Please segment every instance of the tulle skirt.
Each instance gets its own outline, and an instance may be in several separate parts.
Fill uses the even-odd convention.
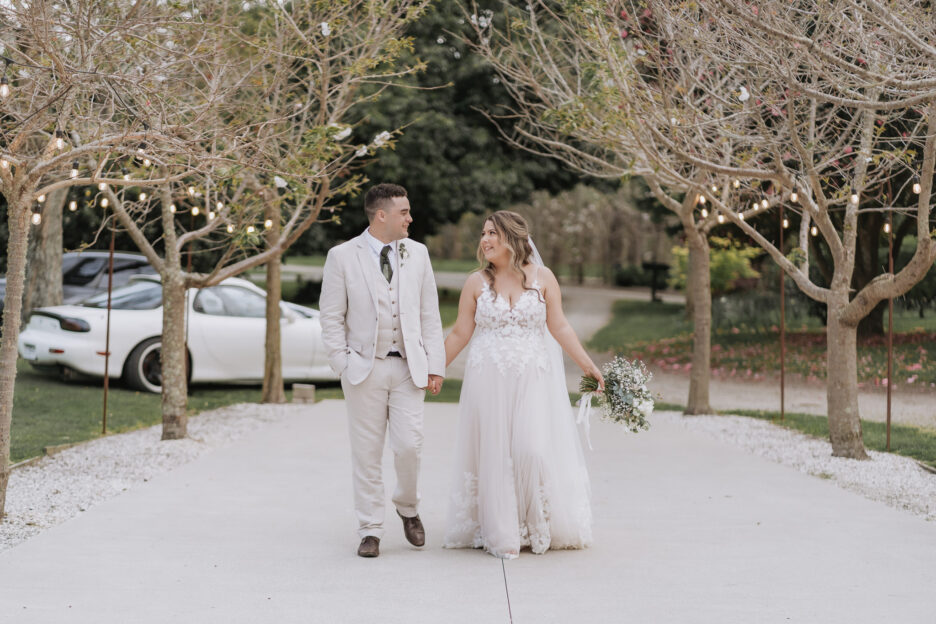
[[[549,549],[582,549],[591,543],[591,516],[589,479],[562,372],[548,362],[529,361],[519,370],[507,374],[492,364],[467,366],[461,394],[453,483],[444,548],[483,548],[497,557],[514,558],[524,546],[539,555]]]

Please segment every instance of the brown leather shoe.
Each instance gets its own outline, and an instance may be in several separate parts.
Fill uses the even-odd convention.
[[[413,517],[405,517],[397,511],[403,522],[404,533],[407,540],[414,546],[421,547],[425,544],[425,530],[418,515]]]
[[[368,558],[379,557],[379,538],[372,536],[367,536],[362,539],[357,552],[358,556]]]

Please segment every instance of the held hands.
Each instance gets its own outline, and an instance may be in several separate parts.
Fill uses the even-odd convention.
[[[429,391],[433,395],[438,395],[441,390],[443,383],[444,378],[440,376],[430,374],[428,386],[423,389]]]

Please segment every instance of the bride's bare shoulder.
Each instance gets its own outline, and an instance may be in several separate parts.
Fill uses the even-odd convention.
[[[539,265],[535,267],[535,274],[537,279],[545,285],[550,284],[556,284],[557,282],[556,278],[552,271],[547,267],[543,265]]]
[[[476,271],[469,274],[462,289],[473,293],[477,296],[481,291],[485,282],[485,277],[481,271]]]

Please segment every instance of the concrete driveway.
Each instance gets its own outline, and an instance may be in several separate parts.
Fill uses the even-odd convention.
[[[662,420],[649,432],[633,435],[606,423],[595,424],[595,451],[587,455],[593,488],[594,544],[588,550],[528,554],[506,564],[477,550],[441,550],[457,405],[427,404],[421,514],[428,528],[428,546],[420,552],[406,544],[397,518],[391,515],[378,560],[358,559],[350,502],[349,454],[343,402],[326,401],[311,407],[291,407],[265,429],[139,486],[0,555],[0,621],[14,623],[303,623],[468,623],[509,621],[505,576],[514,623],[623,622],[749,624],[754,622],[865,623],[931,623],[936,612],[936,525],[844,491],[830,483],[769,462]],[[385,473],[390,475],[390,456],[385,457]]]

